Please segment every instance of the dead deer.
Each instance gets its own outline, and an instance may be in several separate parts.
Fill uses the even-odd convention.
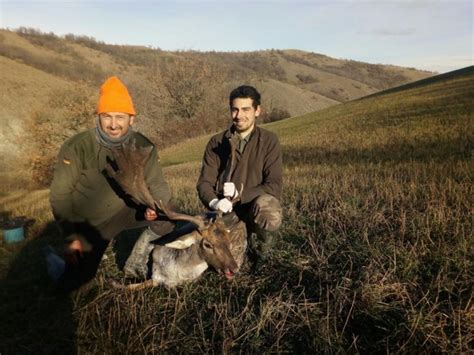
[[[215,219],[207,218],[201,215],[194,216],[178,213],[169,209],[163,202],[154,200],[146,185],[144,177],[144,169],[150,150],[145,148],[138,148],[133,144],[124,145],[120,150],[114,150],[115,161],[119,171],[115,171],[110,165],[106,168],[110,176],[114,178],[124,191],[136,201],[164,213],[170,220],[191,222],[197,229],[163,245],[154,245],[148,242],[153,238],[152,231],[146,230],[140,238],[144,248],[151,253],[152,268],[151,273],[151,279],[141,283],[124,286],[114,282],[113,286],[130,289],[140,289],[161,284],[172,287],[191,281],[197,278],[210,266],[228,279],[232,279],[243,263],[247,244],[247,234],[245,224],[241,222],[237,222],[230,228],[225,225],[222,214],[218,213]]]

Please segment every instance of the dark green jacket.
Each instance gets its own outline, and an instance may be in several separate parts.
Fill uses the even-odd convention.
[[[95,136],[95,130],[91,129],[76,135],[65,142],[61,148],[58,157],[50,190],[50,200],[55,219],[73,222],[87,222],[94,226],[98,226],[108,220],[126,206],[125,201],[121,199],[112,187],[104,169],[107,163],[107,157],[113,160],[112,152],[98,143]],[[166,203],[170,198],[170,189],[163,176],[161,167],[159,163],[156,147],[154,147],[145,168],[145,178],[151,193],[156,200],[161,200]],[[131,140],[135,139],[137,146],[154,146],[149,140],[138,132],[132,132]]]
[[[243,183],[243,191],[241,197],[241,204],[249,203],[257,197],[265,193],[272,195],[280,200],[282,187],[282,156],[280,144],[277,136],[273,133],[259,127],[254,128],[242,154],[237,151],[237,162],[230,181],[235,183],[238,190]],[[230,159],[230,145],[229,141],[233,128],[212,137],[206,147],[203,159],[201,173],[197,184],[197,188],[201,201],[207,206],[213,199],[222,197],[221,193],[225,180]]]

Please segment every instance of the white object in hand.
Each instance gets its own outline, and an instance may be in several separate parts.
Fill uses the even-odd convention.
[[[228,213],[232,211],[232,206],[233,208],[231,201],[226,198],[220,199],[219,201],[216,197],[216,199],[214,199],[209,203],[209,207],[214,210],[218,210],[224,213]]]
[[[236,199],[239,195],[239,193],[234,183],[232,182],[225,182],[223,186],[223,193],[225,197],[228,197],[232,199]]]

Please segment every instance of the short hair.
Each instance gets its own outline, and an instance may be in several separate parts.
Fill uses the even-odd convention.
[[[252,106],[253,106],[255,110],[260,104],[261,100],[261,96],[260,94],[254,87],[246,85],[243,85],[236,88],[230,93],[229,100],[229,106],[232,107],[232,105],[233,101],[237,98],[248,98],[252,99]]]

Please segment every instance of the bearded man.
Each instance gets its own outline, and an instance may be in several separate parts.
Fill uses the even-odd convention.
[[[208,208],[227,214],[226,219],[234,222],[242,219],[246,224],[249,236],[250,256],[255,271],[259,270],[265,263],[272,251],[277,233],[282,221],[282,210],[280,202],[282,187],[282,154],[278,138],[274,133],[257,126],[256,121],[261,112],[261,95],[254,87],[245,85],[235,88],[230,94],[229,102],[232,124],[230,128],[212,137],[208,143],[203,157],[201,173],[197,185],[198,194],[203,204]],[[238,143],[234,153],[236,160],[233,164],[230,158],[232,146],[230,141],[236,134]],[[235,205],[230,201],[238,201]]]

